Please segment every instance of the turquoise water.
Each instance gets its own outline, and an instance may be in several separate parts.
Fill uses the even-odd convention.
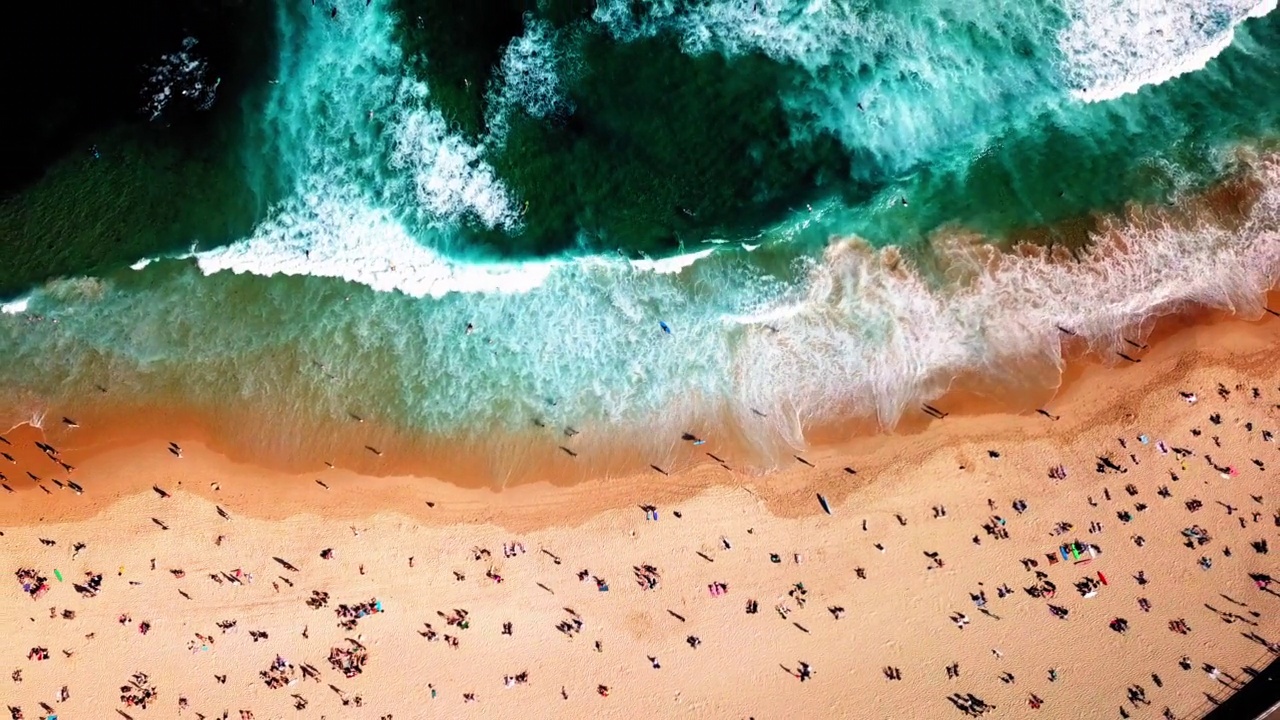
[[[554,2],[447,11],[434,3],[342,1],[327,8],[281,2],[273,20],[275,59],[234,103],[216,144],[183,154],[153,133],[97,160],[80,154],[5,204],[4,227],[50,249],[27,258],[23,277],[50,276],[0,315],[0,346],[11,359],[0,378],[14,393],[7,411],[16,419],[73,405],[102,384],[117,396],[250,411],[308,436],[329,434],[354,411],[412,435],[474,437],[527,431],[534,423],[656,435],[726,421],[762,449],[801,445],[813,426],[852,414],[874,416],[887,426],[970,371],[1027,388],[1052,385],[1063,357],[1057,325],[1071,327],[1100,352],[1152,316],[1195,302],[1252,312],[1280,269],[1278,161],[1270,154],[1280,117],[1280,19],[1264,4],[1023,3],[845,2]],[[1251,205],[1227,218],[1194,198],[1230,177],[1254,182]],[[992,256],[986,251],[1022,237],[1072,251],[1074,263],[1032,253]],[[1107,224],[1135,203],[1174,213],[1163,219]],[[127,238],[77,255],[62,237]]]

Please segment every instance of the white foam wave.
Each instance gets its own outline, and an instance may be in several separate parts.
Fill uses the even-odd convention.
[[[370,188],[388,205],[415,216],[424,225],[444,226],[472,217],[489,228],[519,224],[515,203],[484,157],[484,148],[450,129],[441,112],[432,104],[427,84],[415,79],[401,48],[396,44],[395,16],[380,6],[357,0],[336,0],[329,5],[338,12],[334,19],[326,8],[296,8],[282,2],[278,21],[281,36],[279,69],[261,121],[275,157],[270,164],[289,168],[295,181],[293,204],[325,203],[320,194],[349,197],[349,187]],[[286,208],[283,213],[305,214],[305,208]]]
[[[193,255],[204,274],[228,271],[266,276],[282,275],[338,278],[384,292],[400,292],[413,297],[441,297],[450,293],[522,293],[540,286],[558,263],[552,261],[521,263],[473,264],[452,261],[416,242],[389,213],[369,207],[356,198],[320,196],[303,205],[292,205],[259,227],[253,238]]]
[[[261,225],[251,238],[219,248],[190,254],[205,275],[225,271],[270,276],[276,275],[328,277],[364,285],[380,292],[399,292],[409,296],[439,298],[451,293],[525,293],[542,286],[555,271],[576,266],[580,269],[605,266],[659,274],[676,274],[714,253],[710,248],[659,259],[612,260],[597,256],[521,262],[471,262],[450,259],[416,241],[392,215],[354,197],[343,197],[336,192],[314,193],[306,204],[290,203]],[[142,260],[133,267],[140,270],[151,261]]]
[[[1124,348],[1122,334],[1150,318],[1192,304],[1260,315],[1262,294],[1280,279],[1280,158],[1272,157],[1257,163],[1263,190],[1243,222],[1220,224],[1208,213],[1178,220],[1158,213],[1139,214],[1113,223],[1094,237],[1094,247],[1079,261],[1049,258],[1043,251],[1003,254],[968,238],[955,238],[939,248],[951,282],[941,288],[926,280],[892,250],[877,252],[855,243],[836,243],[812,268],[799,302],[790,296],[734,321],[758,324],[735,354],[742,398],[751,406],[785,414],[775,430],[786,435],[810,418],[834,418],[852,410],[871,411],[889,425],[917,402],[941,395],[957,375],[975,372],[1013,382],[1038,374],[1037,384],[1062,366],[1060,326],[1069,328],[1098,351]]]
[[[391,160],[392,167],[408,172],[420,207],[439,223],[452,224],[472,213],[487,227],[516,227],[520,221],[511,196],[492,168],[483,161],[484,149],[448,129],[446,121],[438,109],[429,104],[429,95],[426,85],[420,81],[406,79],[395,104],[400,108],[392,132],[394,148]]]
[[[11,315],[16,315],[26,312],[30,303],[30,297],[26,296],[0,305],[0,313]]]
[[[657,0],[639,5],[628,0],[603,0],[597,3],[592,18],[621,41],[629,41],[652,37],[664,32],[676,32],[686,52],[694,54],[717,51],[732,55],[759,52],[777,60],[795,62],[812,69],[829,65],[835,56],[849,50],[849,42],[865,35],[872,21],[864,9],[842,0],[813,0],[802,7],[793,0],[728,0],[724,2],[691,4],[669,0]]]
[[[733,325],[747,326],[751,325],[768,326],[775,322],[787,320],[805,313],[808,309],[808,304],[799,301],[793,302],[784,302],[745,314],[728,314],[721,317],[722,322]]]
[[[1277,0],[1189,0],[1165,3],[1142,0],[1071,0],[1068,5],[1071,24],[1059,34],[1059,45],[1068,60],[1063,72],[1074,87],[1073,96],[1087,103],[1110,100],[1200,69],[1232,44],[1236,27],[1247,18],[1263,16],[1277,9]]]
[[[714,248],[708,248],[702,250],[659,259],[644,259],[630,260],[630,266],[637,270],[653,272],[660,274],[677,274],[694,263],[711,255],[715,252]]]
[[[574,46],[564,41],[549,22],[530,18],[526,19],[524,34],[509,42],[487,93],[486,121],[491,143],[500,145],[506,138],[511,113],[521,111],[533,118],[541,119],[572,111],[573,104],[566,92],[566,82],[576,68],[577,61]]]

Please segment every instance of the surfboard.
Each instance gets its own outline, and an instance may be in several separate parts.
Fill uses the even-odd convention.
[[[829,515],[833,515],[833,512],[826,498],[821,494],[817,494],[817,498],[823,510]]]

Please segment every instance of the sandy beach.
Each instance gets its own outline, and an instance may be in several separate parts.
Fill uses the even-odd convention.
[[[7,432],[0,509],[0,628],[6,638],[0,692],[13,717],[394,718],[441,717],[706,717],[710,718],[1199,717],[1280,651],[1280,574],[1268,549],[1280,542],[1280,501],[1272,475],[1280,468],[1280,369],[1274,364],[1280,318],[1168,325],[1117,367],[1076,364],[1061,391],[1037,412],[981,412],[958,398],[936,404],[947,417],[797,455],[795,462],[766,474],[735,471],[733,459],[563,485],[554,477],[497,491],[408,475],[372,476],[318,463],[312,472],[283,471],[230,459],[175,427],[76,452],[77,435],[95,428],[62,426],[52,447],[30,426]],[[717,454],[714,436],[698,450]]]

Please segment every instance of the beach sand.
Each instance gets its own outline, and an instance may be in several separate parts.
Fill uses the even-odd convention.
[[[409,476],[371,476],[317,464],[313,472],[284,471],[228,459],[176,425],[75,452],[77,429],[60,428],[61,466],[33,444],[42,434],[26,426],[8,432],[0,508],[1,699],[28,717],[247,717],[500,717],[945,718],[983,710],[992,717],[1109,718],[1199,717],[1272,656],[1264,644],[1280,642],[1280,584],[1256,581],[1279,566],[1250,543],[1280,544],[1280,441],[1280,369],[1275,362],[1280,318],[1187,323],[1157,333],[1136,364],[1073,366],[1062,390],[1038,413],[979,412],[957,397],[939,404],[948,418],[805,453],[792,464],[763,475],[733,470],[734,457],[675,470],[557,485],[555,476],[498,491]],[[355,648],[368,652],[362,672],[349,678],[329,663],[332,648]],[[145,710],[121,702],[121,690],[137,672],[156,693]],[[1047,559],[1073,540],[1101,551],[1088,563]],[[19,568],[34,568],[50,587],[34,601],[13,575]],[[373,600],[382,607],[345,628],[335,608]],[[270,688],[262,675],[279,656],[284,687]],[[1200,546],[1182,533],[1193,525],[1210,538]],[[97,593],[72,588],[101,573]],[[1086,577],[1096,582],[1087,598],[1074,585]],[[329,593],[322,608],[307,605],[314,592]]]

